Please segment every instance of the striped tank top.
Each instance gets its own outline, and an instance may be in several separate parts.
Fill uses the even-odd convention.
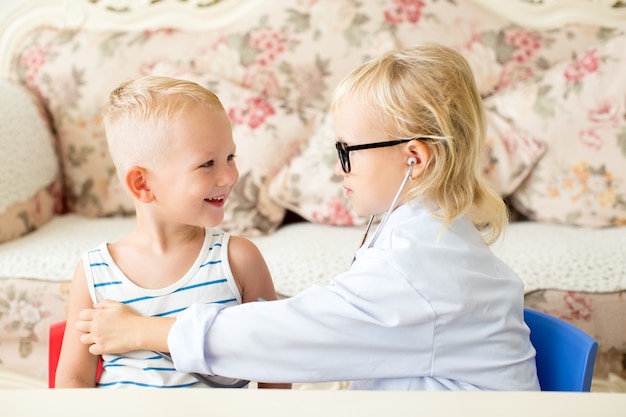
[[[112,259],[106,242],[84,254],[83,261],[90,293],[94,302],[110,299],[126,304],[143,316],[174,317],[194,302],[217,303],[228,305],[241,304],[242,300],[228,262],[228,243],[230,235],[224,232],[207,229],[201,251],[193,265],[183,277],[168,287],[159,289],[146,289],[138,286],[128,279]],[[172,363],[153,351],[132,351],[121,355],[103,355],[103,370],[97,387],[117,388],[130,387],[179,388],[195,386],[206,387],[189,374],[176,371]]]

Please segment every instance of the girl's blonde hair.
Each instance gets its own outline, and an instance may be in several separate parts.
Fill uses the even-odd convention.
[[[428,147],[430,159],[423,173],[418,180],[410,182],[406,194],[406,200],[422,196],[435,203],[439,208],[432,213],[447,224],[465,213],[482,232],[486,241],[491,244],[499,237],[508,222],[508,211],[500,195],[487,185],[481,177],[480,170],[486,127],[484,111],[471,68],[462,55],[450,48],[434,43],[423,43],[410,49],[391,51],[362,65],[349,74],[336,88],[331,109],[336,110],[347,97],[380,109],[389,138],[429,138],[422,142]]]
[[[218,111],[224,111],[222,104],[215,94],[195,82],[159,76],[147,76],[123,83],[111,92],[109,99],[103,111],[103,120],[110,153],[115,164],[118,175],[121,180],[128,169],[135,165],[154,168],[168,152],[170,132],[169,127],[188,106],[201,104]]]

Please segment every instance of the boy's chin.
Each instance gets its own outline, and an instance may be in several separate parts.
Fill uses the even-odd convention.
[[[224,215],[222,213],[222,216],[211,216],[211,218],[201,224],[202,227],[209,228],[219,228],[222,223],[224,219]]]

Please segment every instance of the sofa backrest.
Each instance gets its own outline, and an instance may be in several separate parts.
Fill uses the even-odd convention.
[[[110,159],[99,115],[110,91],[124,80],[148,74],[159,74],[192,79],[214,90],[224,103],[233,121],[241,179],[229,203],[223,228],[243,234],[269,233],[279,226],[285,211],[284,192],[268,193],[270,183],[313,136],[325,115],[332,88],[357,64],[387,49],[409,46],[419,40],[441,41],[462,51],[470,62],[485,100],[543,75],[550,68],[609,38],[622,29],[626,9],[607,7],[606,2],[572,2],[567,0],[533,3],[520,0],[427,1],[401,2],[392,0],[292,2],[280,0],[222,0],[215,2],[127,2],[119,9],[116,2],[75,0],[64,2],[36,1],[46,7],[24,7],[9,16],[14,23],[2,23],[5,35],[0,40],[0,70],[4,76],[27,86],[40,97],[51,117],[63,172],[64,210],[92,216],[132,215],[134,206],[118,181]],[[501,140],[509,160],[523,146],[527,157],[499,171],[496,166],[505,157],[492,150],[484,169],[503,194],[514,194],[549,147],[539,130],[529,135]],[[508,114],[505,118],[494,99],[493,136],[513,131]],[[517,198],[524,214],[535,215],[531,197]],[[290,179],[308,174],[291,172]],[[577,25],[561,26],[574,20]]]

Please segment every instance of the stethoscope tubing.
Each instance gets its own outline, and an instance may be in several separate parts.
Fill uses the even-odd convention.
[[[391,214],[397,207],[397,203],[411,174],[413,170],[414,165],[410,164],[408,169],[398,190],[397,191],[388,211],[386,213],[376,229],[373,236],[368,245],[368,248],[372,248],[381,231]],[[369,220],[361,246],[365,243],[369,231],[373,223],[375,216],[376,215],[372,215]]]

